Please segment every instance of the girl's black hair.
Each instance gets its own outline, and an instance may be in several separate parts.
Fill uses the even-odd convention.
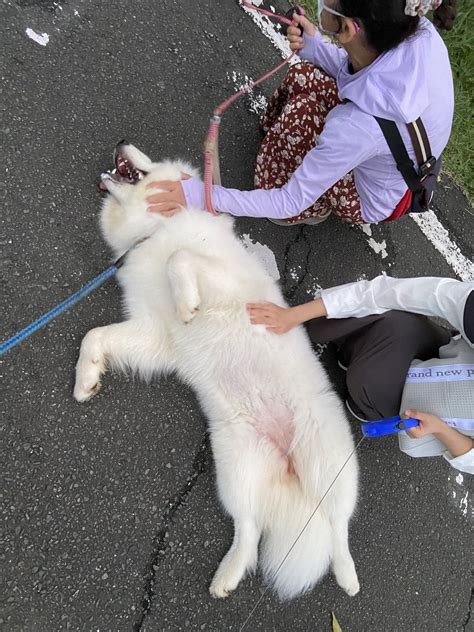
[[[337,8],[344,16],[356,19],[364,29],[368,44],[380,54],[396,47],[402,42],[413,35],[417,30],[420,18],[406,15],[404,11],[407,0],[338,0]],[[433,22],[438,28],[451,29],[456,15],[456,0],[445,0],[433,14]]]

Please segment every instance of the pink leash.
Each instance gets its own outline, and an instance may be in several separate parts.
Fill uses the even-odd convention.
[[[221,183],[219,164],[218,146],[219,128],[223,113],[231,104],[244,94],[250,91],[256,86],[264,81],[280,70],[294,57],[295,53],[292,53],[288,58],[273,69],[255,81],[240,90],[224,101],[215,109],[211,118],[205,144],[204,164],[205,162],[204,173],[205,205],[208,211],[212,214],[216,214],[212,200],[212,185]],[[243,0],[240,0],[239,4],[244,7],[254,10],[288,25],[292,24],[291,20],[285,17],[257,7],[250,3]],[[304,15],[304,10],[300,9],[300,14]]]

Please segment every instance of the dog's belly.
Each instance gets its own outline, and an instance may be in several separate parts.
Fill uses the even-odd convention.
[[[270,478],[275,476],[282,478],[295,475],[293,456],[295,429],[295,412],[282,396],[276,393],[258,393],[251,389],[246,391],[243,389],[238,391],[234,390],[218,395],[219,404],[208,411],[212,426],[217,429],[225,445],[234,445],[235,454],[252,454],[252,459],[257,459],[265,470]]]

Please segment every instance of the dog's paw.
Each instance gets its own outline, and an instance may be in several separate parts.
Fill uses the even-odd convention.
[[[231,592],[237,587],[237,582],[229,581],[218,572],[217,572],[212,581],[210,586],[209,591],[212,597],[221,599],[228,597]]]
[[[101,387],[101,382],[99,381],[92,383],[93,380],[89,382],[84,382],[77,380],[74,388],[73,395],[76,400],[81,403],[86,402],[99,392]]]
[[[84,402],[88,400],[98,393],[101,387],[100,379],[105,370],[105,363],[100,347],[98,330],[92,330],[87,334],[82,343],[79,359],[76,366],[76,380],[73,393],[74,398],[79,402]]]
[[[177,308],[178,312],[178,316],[180,320],[183,324],[188,324],[194,319],[197,314],[199,310],[199,304],[189,305],[182,302]]]
[[[346,570],[345,571],[336,575],[337,582],[342,589],[351,597],[356,595],[359,591],[360,587],[357,575],[354,569]]]

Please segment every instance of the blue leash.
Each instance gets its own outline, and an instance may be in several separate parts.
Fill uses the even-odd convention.
[[[28,326],[0,344],[0,357],[25,340],[25,339],[59,315],[67,310],[81,300],[111,277],[114,276],[123,263],[127,253],[124,253],[115,263],[89,282],[79,290],[70,296],[51,310],[43,315]]]

